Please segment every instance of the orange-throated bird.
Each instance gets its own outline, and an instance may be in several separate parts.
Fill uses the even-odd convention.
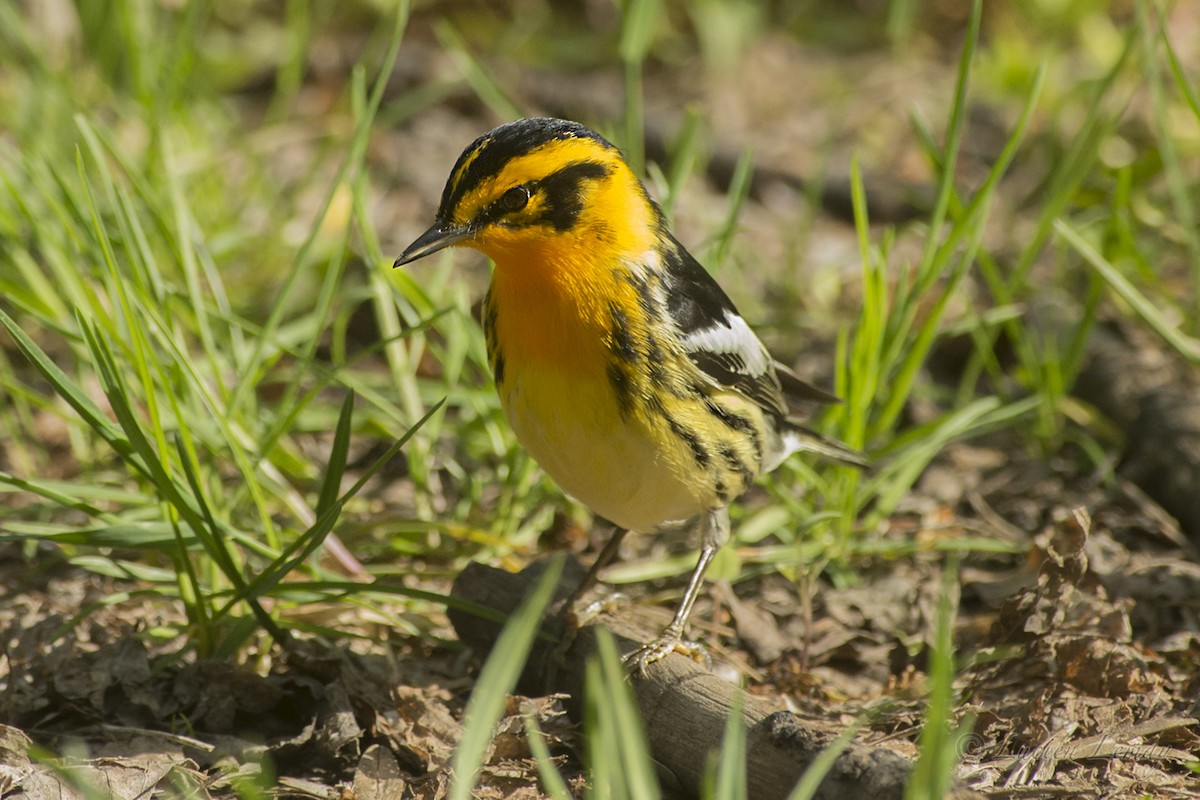
[[[672,622],[657,636],[625,659],[641,671],[674,650],[695,655],[704,649],[684,638],[685,626],[710,562],[729,535],[728,505],[759,476],[796,451],[814,452],[852,465],[866,465],[860,454],[805,427],[794,413],[800,402],[837,402],[835,397],[806,383],[771,356],[717,283],[673,236],[661,212],[615,146],[584,126],[560,119],[529,118],[502,125],[478,138],[462,153],[450,174],[434,222],[394,263],[398,267],[450,246],[469,246],[485,253],[496,265],[482,311],[488,356],[502,407],[520,442],[563,490],[618,526],[591,574],[613,555],[627,530],[651,532],[666,523],[697,517],[702,551]]]

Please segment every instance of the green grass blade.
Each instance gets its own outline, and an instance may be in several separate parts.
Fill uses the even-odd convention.
[[[533,715],[525,715],[524,720],[526,735],[530,749],[536,761],[541,787],[552,800],[572,800],[572,795],[566,782],[556,767],[545,741],[545,736]]]
[[[320,491],[316,511],[318,518],[327,513],[336,501],[346,467],[351,437],[351,423],[355,398],[352,392],[347,394],[340,411],[323,482]]]
[[[360,477],[355,484],[336,500],[308,529],[285,548],[283,552],[246,587],[245,595],[255,597],[270,591],[287,575],[306,560],[320,545],[332,530],[343,508],[390,459],[403,448],[424,423],[441,409],[444,399],[433,405],[431,409],[383,453]]]
[[[406,0],[402,0],[397,5],[388,47],[364,113],[359,118],[349,143],[347,155],[342,161],[326,193],[317,216],[318,221],[325,218],[349,171],[362,165],[372,124],[393,71],[408,20],[410,5]],[[255,338],[243,367],[242,377],[237,381],[229,402],[230,413],[235,412],[250,397],[252,385],[251,377],[257,374],[264,362],[266,346],[282,323],[294,293],[301,284],[300,279],[312,265],[312,254],[321,229],[320,224],[313,224],[294,260],[292,268],[284,279],[263,328],[265,335]]]
[[[717,232],[708,260],[710,271],[719,272],[728,260],[737,231],[739,219],[745,202],[749,194],[754,162],[753,151],[745,148],[740,155],[736,163],[727,193],[727,208],[723,223]]]
[[[516,685],[539,629],[540,621],[553,596],[562,572],[563,559],[557,556],[548,563],[546,570],[528,596],[515,611],[498,638],[481,671],[465,711],[463,734],[452,760],[452,780],[448,794],[449,800],[469,800],[477,782],[496,724],[501,718],[508,695]]]
[[[735,693],[730,708],[720,750],[717,756],[710,792],[706,793],[714,800],[747,800],[748,795],[747,778],[746,724],[743,716],[744,690],[740,688]]]
[[[592,783],[590,796],[597,798],[628,798],[632,800],[654,800],[661,795],[639,711],[611,634],[603,628],[597,628],[597,656],[587,664],[585,679],[585,731],[588,748],[588,762]]]
[[[848,726],[814,759],[788,796],[787,800],[811,800],[817,795],[822,783],[842,753],[849,747],[857,733],[868,722],[868,717],[861,716]]]
[[[628,0],[622,4],[621,28],[618,52],[623,65],[624,87],[623,124],[621,145],[628,162],[635,173],[640,176],[645,174],[645,131],[642,74],[642,66],[648,54],[660,13],[660,0]]]
[[[471,53],[467,43],[452,24],[443,17],[434,22],[434,31],[439,41],[456,65],[464,80],[480,100],[502,119],[509,120],[524,116],[520,109],[491,77],[488,71],[483,68]]]
[[[951,556],[943,569],[934,637],[930,658],[929,680],[930,690],[923,727],[919,739],[919,755],[908,782],[905,795],[906,800],[940,800],[947,795],[953,781],[953,771],[961,757],[958,744],[962,732],[951,729],[955,700],[953,684],[956,674],[953,634],[954,620],[957,608],[958,584],[957,556]]]
[[[76,383],[60,369],[41,347],[36,344],[4,310],[0,307],[0,324],[6,329],[21,352],[49,383],[55,392],[75,410],[90,428],[120,453],[129,453],[128,444],[119,430]]]
[[[1200,329],[1200,232],[1197,225],[1196,207],[1192,195],[1195,185],[1179,152],[1171,120],[1157,52],[1159,43],[1167,43],[1168,39],[1160,24],[1154,24],[1150,18],[1153,13],[1161,18],[1163,12],[1159,10],[1152,11],[1145,0],[1137,0],[1134,4],[1137,23],[1142,39],[1144,83],[1149,90],[1157,136],[1158,153],[1163,163],[1163,172],[1176,219],[1180,220],[1179,230],[1187,250],[1192,288],[1191,313],[1187,314],[1193,331]],[[1188,81],[1176,82],[1185,88]]]
[[[1155,304],[1140,291],[1113,265],[1106,259],[1069,223],[1062,219],[1055,221],[1054,228],[1071,246],[1143,320],[1183,357],[1193,364],[1200,364],[1200,341],[1185,334],[1164,315]]]

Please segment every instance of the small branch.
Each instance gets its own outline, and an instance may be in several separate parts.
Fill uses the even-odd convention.
[[[653,665],[648,675],[630,678],[664,788],[698,796],[709,753],[718,750],[737,687],[683,656],[674,654]],[[748,730],[747,746],[749,797],[755,800],[785,799],[813,760],[829,746],[838,731],[822,728],[749,695],[744,696],[742,713]],[[867,797],[878,800],[902,797],[911,766],[902,755],[852,742],[834,763],[815,796],[824,800],[837,800]],[[569,694],[568,712],[578,721],[586,663],[596,647],[596,620],[583,625],[569,648],[558,658],[553,645],[535,647],[521,680],[520,689],[532,695],[559,693]],[[543,571],[539,563],[516,575],[473,563],[456,580],[452,595],[509,615]],[[630,652],[660,627],[660,621],[647,619],[660,609],[630,609],[620,617],[603,619],[622,653]],[[491,648],[502,624],[452,610],[450,618],[461,640],[482,654]],[[569,562],[557,600],[560,605],[584,573],[578,562]],[[561,641],[562,615],[549,616],[542,630],[555,641]]]

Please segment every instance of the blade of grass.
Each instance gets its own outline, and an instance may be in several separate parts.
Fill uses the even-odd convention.
[[[316,508],[316,514],[318,518],[327,513],[336,501],[346,466],[351,434],[351,422],[355,398],[353,393],[348,393],[341,408],[326,469],[325,477],[322,483]]]
[[[622,6],[621,28],[618,51],[623,66],[624,90],[622,148],[628,162],[636,175],[645,175],[645,132],[642,74],[643,65],[652,42],[660,11],[660,0],[627,0]]]
[[[597,657],[587,663],[585,670],[585,727],[589,773],[591,783],[589,796],[604,800],[608,798],[627,798],[641,800],[656,800],[661,794],[639,712],[611,634],[605,629],[597,628]]]
[[[740,689],[734,695],[727,719],[721,746],[716,758],[714,774],[706,776],[709,787],[706,794],[714,800],[747,800],[748,794],[746,768],[746,723],[743,717],[744,690]]]
[[[671,159],[665,175],[665,191],[660,207],[670,221],[679,195],[692,171],[696,162],[700,130],[703,119],[703,111],[695,106],[689,106],[680,131],[675,138]]]
[[[436,36],[444,49],[454,62],[463,78],[476,96],[500,118],[506,120],[514,119],[524,116],[517,104],[513,102],[472,55],[466,42],[453,25],[445,18],[440,18],[435,21],[433,28]]]
[[[392,74],[407,23],[410,7],[408,0],[401,0],[397,5],[388,46],[363,115],[358,120],[347,149],[346,157],[342,160],[317,213],[317,221],[325,218],[347,175],[352,168],[361,168],[371,130],[371,124],[383,98],[384,91]],[[234,412],[249,398],[253,377],[262,367],[266,345],[282,322],[292,294],[300,283],[300,277],[311,267],[313,250],[320,230],[320,224],[313,224],[297,254],[292,268],[284,278],[263,328],[265,335],[254,340],[229,401],[230,414]]]
[[[1186,261],[1189,267],[1192,291],[1191,312],[1185,315],[1192,331],[1200,330],[1200,231],[1197,226],[1196,209],[1192,197],[1195,187],[1179,154],[1169,115],[1163,76],[1159,67],[1158,44],[1166,42],[1167,38],[1162,28],[1161,11],[1151,9],[1145,0],[1135,0],[1134,5],[1137,27],[1140,32],[1143,52],[1142,71],[1144,83],[1149,89],[1157,137],[1158,151],[1163,163],[1162,173],[1166,180],[1170,198],[1188,254]],[[1158,25],[1152,21],[1151,15],[1158,15]]]
[[[839,757],[849,746],[859,731],[869,720],[869,716],[864,715],[857,718],[831,741],[829,745],[814,759],[788,796],[787,800],[812,800],[817,794],[825,777],[827,776]]]
[[[729,257],[743,206],[749,194],[754,162],[752,149],[746,148],[738,157],[727,193],[727,208],[724,221],[717,232],[707,260],[712,272],[719,272]]]
[[[70,405],[93,431],[120,455],[136,458],[118,426],[111,422],[80,387],[56,365],[43,349],[34,342],[11,317],[0,307],[0,322],[23,354],[51,386],[55,393]]]
[[[313,553],[332,529],[346,503],[357,494],[368,481],[399,451],[430,417],[439,411],[445,401],[438,402],[367,468],[354,485],[338,498],[316,521],[312,526],[287,546],[245,589],[246,596],[257,597],[269,591]]]
[[[531,751],[535,759],[542,789],[550,796],[551,800],[572,800],[572,795],[566,782],[556,767],[545,741],[545,736],[533,714],[526,714],[524,720],[527,740]]]
[[[1054,222],[1054,228],[1071,246],[1142,319],[1184,358],[1194,364],[1200,363],[1200,341],[1185,334],[1161,313],[1158,307],[1141,292],[1114,266],[1108,261],[1069,223],[1061,219]]]
[[[954,713],[954,693],[953,684],[956,674],[953,634],[954,619],[957,607],[958,579],[957,556],[950,556],[943,569],[933,643],[931,649],[929,675],[930,695],[926,709],[924,723],[919,739],[919,755],[909,779],[905,794],[906,800],[939,800],[947,796],[953,781],[953,771],[961,757],[958,744],[966,730],[962,727],[952,731],[951,724]],[[971,725],[968,720],[963,726]]]
[[[538,631],[540,620],[554,595],[564,564],[562,556],[555,556],[547,565],[546,570],[528,596],[515,611],[498,638],[481,671],[464,713],[463,733],[452,759],[452,779],[448,795],[449,800],[469,800],[477,782],[496,724],[501,718],[507,697],[516,685]]]

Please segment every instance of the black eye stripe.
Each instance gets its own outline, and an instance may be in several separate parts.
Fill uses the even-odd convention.
[[[495,223],[508,227],[547,224],[559,230],[567,230],[573,225],[583,206],[581,187],[584,181],[602,179],[614,171],[611,165],[595,161],[581,161],[568,164],[544,177],[511,187],[490,203],[475,219],[472,224],[479,228]],[[541,201],[531,217],[528,213],[514,217],[526,209],[535,195]]]
[[[583,208],[585,192],[583,186],[585,182],[604,179],[614,171],[611,165],[596,161],[581,161],[566,165],[536,182],[537,191],[544,194],[545,201],[534,222],[548,225],[560,231],[571,229]]]
[[[571,139],[587,139],[596,143],[601,149],[615,151],[615,147],[598,134],[583,126],[570,121],[544,118],[528,118],[503,125],[481,136],[461,154],[451,173],[452,177],[445,186],[438,213],[439,218],[450,219],[465,195],[488,178],[498,175],[510,161],[552,142]]]

